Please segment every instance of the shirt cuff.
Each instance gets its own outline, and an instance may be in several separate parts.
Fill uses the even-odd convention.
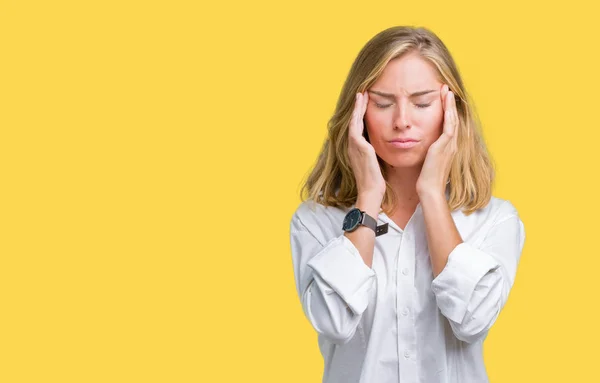
[[[432,289],[436,297],[437,304],[443,315],[455,322],[462,323],[467,310],[468,304],[479,281],[489,272],[497,269],[501,266],[492,256],[474,247],[470,243],[462,242],[454,248],[449,255],[447,263],[442,271],[432,282]]]
[[[329,242],[324,248],[306,264],[322,279],[343,299],[351,310],[357,315],[361,314],[366,308],[368,304],[369,292],[375,281],[375,272],[365,264],[356,246],[343,234]]]

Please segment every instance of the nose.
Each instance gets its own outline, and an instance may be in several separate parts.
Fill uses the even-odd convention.
[[[408,106],[406,100],[400,100],[397,104],[395,120],[395,129],[402,129],[406,127],[410,127],[410,114]]]

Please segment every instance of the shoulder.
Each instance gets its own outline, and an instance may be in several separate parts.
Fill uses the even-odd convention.
[[[502,220],[515,216],[519,216],[516,206],[509,200],[496,197],[492,196],[490,203],[488,204],[490,207],[490,215],[492,218],[494,223],[498,223],[501,219]]]
[[[322,243],[326,243],[332,238],[338,236],[342,233],[342,225],[345,215],[350,208],[346,209],[322,205],[312,200],[305,200],[296,209],[291,217],[290,228],[291,232],[298,231],[308,231]]]
[[[452,212],[452,216],[463,239],[467,239],[476,243],[477,241],[482,240],[492,227],[512,217],[518,217],[515,221],[521,223],[517,209],[513,203],[509,200],[492,196],[490,200],[486,206],[477,210],[469,215],[465,215],[462,210],[458,209]]]
[[[479,209],[468,216],[464,214],[462,210],[459,209],[452,212],[454,217],[479,223],[488,222],[494,222],[501,219],[516,215],[518,216],[518,212],[516,206],[509,200],[497,197],[493,196],[485,207]]]

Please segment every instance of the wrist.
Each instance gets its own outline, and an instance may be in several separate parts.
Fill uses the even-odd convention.
[[[375,195],[363,195],[358,196],[355,206],[357,208],[374,218],[377,219],[380,211],[381,204],[382,198]]]
[[[444,193],[435,192],[429,191],[426,191],[422,192],[418,192],[419,200],[424,201],[432,201],[445,200],[446,198]]]
[[[445,204],[447,207],[447,203],[445,195],[441,195],[437,193],[425,193],[418,196],[422,207],[424,210],[437,209],[437,207],[443,207]]]

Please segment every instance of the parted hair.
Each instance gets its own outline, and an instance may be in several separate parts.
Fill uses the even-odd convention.
[[[436,68],[440,82],[447,84],[455,96],[459,122],[456,132],[457,136],[457,150],[452,162],[447,186],[449,194],[448,203],[450,210],[461,209],[467,215],[487,205],[491,198],[492,186],[495,174],[494,165],[484,142],[480,122],[470,97],[466,90],[456,65],[445,44],[431,31],[425,27],[395,26],[382,31],[371,38],[361,50],[352,65],[339,96],[335,110],[327,125],[328,133],[316,163],[303,183],[300,192],[300,198],[304,202],[307,198],[325,206],[349,207],[356,203],[357,196],[357,186],[348,155],[348,131],[354,107],[356,93],[363,92],[371,87],[381,75],[387,64],[392,60],[412,52],[416,52]],[[382,174],[386,182],[386,190],[382,201],[383,211],[390,215],[397,203],[393,190],[387,180],[385,168],[381,158],[377,156]]]

